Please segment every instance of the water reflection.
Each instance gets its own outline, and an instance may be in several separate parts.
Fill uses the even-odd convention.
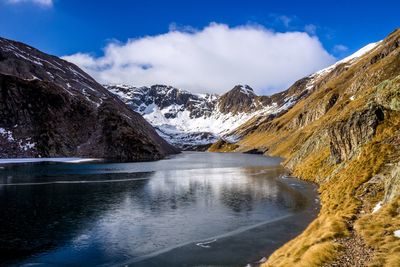
[[[3,185],[0,185],[0,202],[3,208],[0,218],[0,256],[2,260],[17,259],[16,263],[44,263],[48,265],[76,264],[89,265],[114,264],[144,258],[201,241],[250,227],[271,220],[289,215],[304,209],[307,202],[302,193],[277,178],[285,172],[274,160],[259,156],[255,162],[264,166],[252,166],[244,155],[218,154],[214,155],[194,153],[182,155],[168,161],[152,163],[155,171],[147,172],[135,172],[144,168],[135,165],[128,174],[126,165],[116,164],[125,171],[121,173],[115,164],[84,164],[72,166],[65,164],[32,164],[21,167],[7,168],[0,173],[8,177],[2,177]],[[177,162],[185,162],[186,166],[179,165],[176,170],[169,167]],[[209,160],[214,168],[198,168],[206,165]],[[233,163],[243,167],[232,167]],[[144,169],[151,170],[151,164]],[[117,173],[109,173],[112,168]]]

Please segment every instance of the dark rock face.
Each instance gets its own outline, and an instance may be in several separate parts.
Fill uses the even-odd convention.
[[[168,154],[178,151],[162,139],[148,123],[138,114],[129,109],[123,103],[76,66],[59,58],[47,55],[33,48],[20,43],[0,38],[0,157],[47,157],[70,156],[95,157],[121,161],[152,160],[161,158]]]
[[[347,160],[354,154],[356,149],[370,140],[375,135],[376,129],[380,122],[384,120],[384,112],[381,106],[373,106],[361,112],[354,113],[348,120],[339,122],[335,124],[329,129],[330,147],[331,154],[337,163]]]
[[[264,154],[264,151],[263,151],[259,149],[252,149],[245,151],[242,153],[249,154],[260,154],[260,155]]]
[[[173,106],[177,108],[166,113],[164,115],[167,119],[176,118],[178,112],[186,110],[190,112],[190,117],[193,118],[205,117],[210,116],[216,104],[217,99],[217,95],[207,94],[201,95],[193,94],[187,91],[164,85],[154,85],[150,87],[143,87],[137,88],[132,86],[122,85],[104,85],[111,92],[119,96],[133,110],[142,114],[147,113],[146,110],[150,105],[154,105],[161,110]]]
[[[247,85],[237,85],[231,90],[220,97],[218,105],[220,112],[225,114],[231,112],[234,114],[244,112],[248,113],[257,109],[257,104],[254,100],[256,96],[252,88]]]
[[[392,33],[385,39],[386,43],[385,47],[370,59],[370,62],[369,62],[371,65],[376,63],[387,56],[398,48],[400,47],[400,40],[398,37],[398,30],[397,30]]]

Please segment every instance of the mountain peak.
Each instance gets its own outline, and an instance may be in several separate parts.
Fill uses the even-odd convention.
[[[249,96],[256,96],[253,89],[248,85],[247,84],[243,85],[242,85],[238,84],[240,85],[235,85],[233,89],[226,93],[228,93],[232,92],[242,94]]]
[[[220,112],[225,114],[229,113],[233,113],[233,114],[245,112],[246,113],[252,111],[255,107],[255,99],[257,96],[254,91],[250,86],[246,85],[236,85],[235,87],[226,93],[221,96],[218,105]]]

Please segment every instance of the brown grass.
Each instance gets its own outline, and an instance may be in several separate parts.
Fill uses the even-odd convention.
[[[396,267],[400,266],[400,239],[394,236],[393,232],[400,229],[400,196],[375,213],[365,216],[356,222],[356,229],[364,238],[365,242],[370,246],[375,249],[376,252],[370,266],[390,266]]]
[[[392,88],[398,83],[398,73],[400,73],[400,59],[398,51],[372,65],[368,65],[372,57],[381,51],[377,49],[368,56],[363,58],[354,66],[339,73],[334,77],[329,77],[319,81],[318,88],[308,97],[298,103],[284,115],[262,125],[254,132],[246,136],[238,143],[238,147],[225,147],[226,151],[241,151],[254,148],[261,148],[271,155],[278,155],[286,158],[285,164],[290,166],[295,176],[321,184],[319,190],[322,207],[319,215],[307,228],[303,233],[273,253],[263,266],[319,266],[334,260],[341,248],[336,238],[348,236],[353,225],[368,245],[374,248],[376,252],[370,266],[400,266],[400,241],[393,236],[393,231],[400,228],[400,199],[395,200],[377,213],[363,216],[360,212],[365,206],[370,207],[382,196],[382,192],[375,192],[369,196],[364,196],[362,190],[371,178],[388,168],[387,163],[395,156],[400,156],[400,151],[392,139],[400,134],[400,112],[386,110],[384,123],[379,126],[373,139],[359,147],[352,158],[340,164],[334,163],[330,154],[329,139],[326,133],[333,123],[346,120],[356,112],[368,108],[369,103],[376,101],[377,90]],[[316,110],[315,119],[300,127],[291,126],[298,116]],[[333,107],[324,114],[319,112],[333,93],[340,97]],[[350,96],[356,96],[354,101],[349,100]],[[395,34],[400,35],[400,30]]]

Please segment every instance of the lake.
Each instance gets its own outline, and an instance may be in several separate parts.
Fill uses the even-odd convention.
[[[94,162],[75,163],[39,162],[1,165],[0,174],[0,265],[23,266],[255,266],[277,248],[303,231],[316,216],[319,208],[316,187],[312,184],[288,177],[284,168],[280,166],[281,159],[259,155],[231,153],[185,152],[165,160],[139,163],[116,163]]]

